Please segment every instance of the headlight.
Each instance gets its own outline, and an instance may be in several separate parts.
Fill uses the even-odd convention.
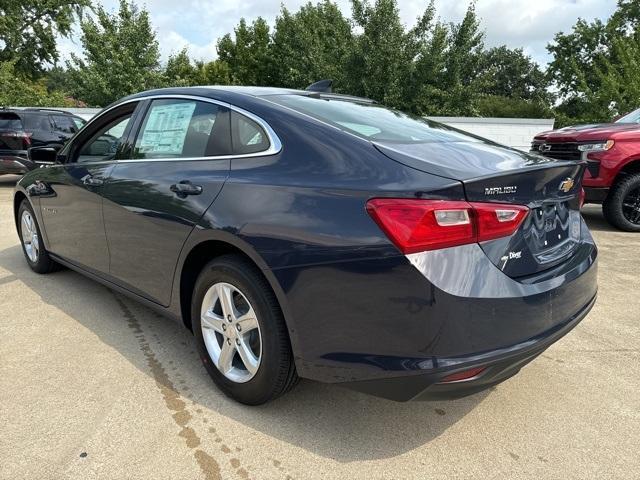
[[[607,151],[611,149],[614,145],[614,140],[607,140],[609,141],[595,143],[583,144],[578,146],[578,150],[584,152],[592,152]]]

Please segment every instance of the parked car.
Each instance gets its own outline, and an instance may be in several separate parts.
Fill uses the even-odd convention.
[[[543,132],[535,137],[531,146],[531,151],[549,157],[562,160],[579,161],[586,160],[587,167],[583,181],[587,203],[602,204],[605,218],[612,225],[622,230],[640,233],[640,108],[618,119],[614,123],[571,126],[556,130]]]
[[[192,87],[148,91],[119,100],[91,120],[60,152],[31,148],[33,161],[57,161],[54,165],[28,172],[17,184],[14,200],[16,225],[28,265],[37,273],[47,273],[64,264],[179,321],[193,332],[204,367],[222,391],[240,402],[253,405],[266,402],[289,390],[300,376],[396,400],[457,397],[480,391],[509,378],[579,323],[594,305],[597,288],[597,248],[579,212],[583,163],[548,159],[503,147],[434,122],[385,108],[366,100],[321,92],[245,87]],[[104,137],[118,139],[105,145]]]
[[[0,113],[0,174],[23,174],[36,167],[27,157],[27,150],[32,147],[46,147],[58,149],[86,123],[84,119],[64,111],[38,108],[16,109],[1,108]]]

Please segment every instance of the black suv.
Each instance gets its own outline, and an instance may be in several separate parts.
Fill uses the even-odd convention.
[[[31,108],[25,109],[13,109],[1,108],[0,113],[0,174],[23,174],[35,167],[34,163],[27,159],[27,149],[37,146],[52,147],[58,149],[86,123],[82,118],[60,110]]]

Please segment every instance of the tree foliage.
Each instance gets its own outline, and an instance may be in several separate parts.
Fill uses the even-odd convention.
[[[151,25],[148,12],[125,0],[120,0],[118,13],[108,13],[101,5],[96,10],[96,18],[86,18],[81,21],[83,56],[72,54],[71,61],[67,62],[69,72],[72,94],[91,105],[106,105],[125,95],[162,85],[162,78],[160,66],[160,54],[155,32]]]
[[[20,75],[32,78],[42,73],[46,65],[55,63],[59,57],[56,44],[56,36],[69,36],[76,16],[81,16],[84,9],[90,5],[90,0],[3,0],[0,4],[0,62],[12,62],[14,71]]]
[[[399,17],[398,7],[395,0],[376,0],[372,6],[367,0],[352,0],[354,24],[363,31],[355,37],[347,65],[348,87],[349,93],[374,99],[391,106],[400,106],[403,100],[404,79],[408,78],[412,65],[412,58],[407,58],[408,48],[407,35]]]
[[[197,60],[194,63],[189,56],[186,48],[178,53],[169,57],[163,73],[163,82],[165,86],[172,87],[202,85],[225,85],[231,83],[229,66],[224,62],[219,60],[208,62]]]
[[[353,38],[349,21],[344,17],[337,5],[327,0],[325,0],[315,5],[308,3],[293,14],[283,6],[280,14],[276,19],[270,50],[273,67],[271,77],[272,84],[290,88],[300,88],[321,79],[329,78],[334,79],[336,85],[344,87],[346,80],[345,64],[350,51]]]
[[[574,123],[608,121],[613,117],[638,107],[640,95],[640,5],[637,0],[619,0],[617,10],[608,21],[596,20],[590,23],[580,18],[570,33],[558,33],[551,44],[547,47],[553,58],[548,70],[549,75],[560,93],[562,101],[557,110],[561,117],[561,123]]]
[[[49,92],[47,88],[45,79],[41,79],[33,81],[18,75],[12,62],[0,62],[0,105],[5,106],[73,106],[73,102],[65,97],[60,91]]]
[[[231,81],[238,84],[251,85],[271,85],[271,73],[273,66],[273,61],[270,54],[271,39],[269,26],[263,18],[258,17],[250,26],[245,20],[241,19],[239,24],[234,30],[234,39],[228,33],[220,39],[217,45],[219,60],[227,64],[231,73]]]
[[[640,1],[618,0],[618,8],[611,18],[589,22],[579,19],[570,32],[557,34],[548,49],[553,59],[546,72],[522,50],[502,46],[484,48],[484,33],[475,8],[475,0],[471,0],[464,16],[458,23],[445,23],[438,18],[434,0],[428,3],[412,25],[406,26],[400,19],[397,0],[351,0],[351,19],[331,0],[306,3],[294,12],[283,6],[272,27],[261,16],[250,22],[242,18],[234,30],[217,41],[218,58],[212,61],[194,60],[186,49],[173,54],[162,67],[156,36],[151,26],[148,12],[127,0],[120,0],[119,10],[112,14],[97,6],[94,15],[80,19],[83,55],[73,55],[66,69],[55,67],[46,73],[46,83],[26,81],[25,91],[64,101],[63,91],[91,105],[105,105],[127,94],[154,87],[223,84],[256,85],[303,88],[320,79],[332,78],[335,91],[368,97],[385,104],[422,115],[457,115],[557,117],[560,124],[606,120],[637,107],[640,94]],[[0,11],[11,13],[0,17],[0,54],[4,79],[9,71],[22,77],[32,67],[31,75],[58,57],[51,35],[68,34],[75,16],[90,0],[28,0],[24,2],[5,0]],[[57,12],[53,24],[31,28],[25,25],[41,15],[44,19]],[[27,28],[23,39],[15,33]],[[6,45],[14,45],[14,55]]]

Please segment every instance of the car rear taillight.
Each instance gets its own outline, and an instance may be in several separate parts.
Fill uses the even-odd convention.
[[[405,254],[444,248],[490,240],[511,235],[517,230],[528,212],[528,207],[519,205],[437,200],[378,198],[367,201],[367,211],[394,244]]]
[[[21,139],[23,144],[23,149],[27,149],[31,144],[31,139],[32,133],[25,132],[21,132],[9,131],[11,132],[6,132],[2,134],[3,137],[8,138],[17,139]]]
[[[512,235],[518,228],[528,213],[528,207],[519,205],[498,204],[486,203],[476,203],[472,202],[471,205],[474,210],[476,215],[477,225],[478,242],[487,241]]]

